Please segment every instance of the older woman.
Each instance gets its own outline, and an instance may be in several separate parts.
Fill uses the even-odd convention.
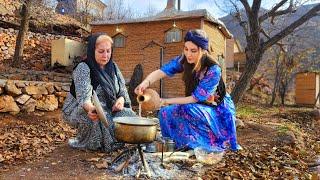
[[[183,80],[185,83],[186,97],[182,97],[162,99],[162,104],[169,106],[162,107],[159,113],[160,124],[163,137],[167,137],[173,139],[179,148],[185,147],[192,148],[202,148],[209,152],[215,151],[220,152],[226,150],[226,144],[229,143],[231,150],[238,150],[242,148],[237,144],[235,121],[235,106],[230,96],[226,93],[224,83],[221,77],[221,69],[217,61],[208,54],[208,39],[206,33],[202,30],[193,30],[186,33],[184,47],[182,56],[178,56],[162,67],[148,75],[142,83],[135,89],[135,93],[140,94],[151,84],[160,79],[167,76],[170,77],[177,73],[183,73]]]
[[[131,104],[125,85],[124,79],[118,67],[112,60],[112,39],[108,36],[104,34],[95,34],[89,37],[87,51],[87,59],[77,65],[72,74],[73,80],[69,93],[62,108],[64,120],[79,130],[76,137],[77,138],[69,139],[69,146],[76,148],[94,150],[98,150],[99,149],[106,152],[109,152],[117,148],[123,144],[116,142],[114,137],[112,117],[127,116],[136,116],[131,108]],[[93,94],[93,90],[95,90],[103,108],[110,125],[109,127],[105,127],[99,119],[91,99]]]

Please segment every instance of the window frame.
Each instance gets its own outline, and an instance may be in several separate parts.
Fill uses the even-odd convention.
[[[127,45],[125,45],[126,43],[126,37],[128,36],[126,36],[121,33],[118,33],[116,34],[112,37],[113,41],[113,47],[116,48],[123,48]],[[123,38],[123,42],[122,46],[116,46],[116,38],[120,38],[118,37]]]
[[[171,28],[166,31],[165,30],[164,42],[167,44],[173,43],[177,43],[182,42],[182,40],[183,30],[179,28],[175,27],[174,27],[172,28]],[[167,42],[169,33],[173,33],[174,31],[175,38],[177,37],[176,33],[179,33],[180,38],[179,40],[171,41],[173,40],[169,41],[168,40]],[[174,39],[171,37],[170,37],[170,38]]]

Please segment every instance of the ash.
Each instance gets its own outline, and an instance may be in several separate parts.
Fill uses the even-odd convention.
[[[184,161],[170,162],[165,162],[162,166],[161,161],[161,157],[156,156],[152,153],[144,153],[144,156],[149,166],[150,171],[151,175],[150,179],[182,179],[198,177],[204,172],[205,168],[199,163],[194,162],[190,164]],[[143,178],[141,177],[147,178],[147,174],[144,169],[144,167],[139,155],[138,150],[133,153],[129,153],[123,158],[109,167],[108,171],[116,175],[128,178]],[[120,171],[119,167],[126,162],[124,161],[128,161],[126,166]]]

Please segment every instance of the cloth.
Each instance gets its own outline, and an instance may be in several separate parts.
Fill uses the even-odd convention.
[[[202,36],[201,35],[196,33],[189,30],[186,34],[184,40],[185,42],[190,41],[191,41],[195,44],[203,49],[208,50],[208,46],[209,42],[208,38],[206,38]]]
[[[235,120],[236,120],[235,113],[235,106],[229,94],[226,94],[222,102],[218,106],[214,107],[198,103],[182,104],[184,105],[175,104],[167,106],[161,108],[159,114],[160,123],[162,136],[170,138],[174,140],[178,148],[187,147],[194,149],[194,148],[199,147],[209,152],[220,152],[225,150],[229,146],[231,150],[237,150],[241,149],[237,142]],[[195,90],[193,91],[192,96],[201,103],[211,98],[216,91],[221,75],[221,68],[217,65],[212,65],[207,71],[206,75],[201,79],[199,79],[199,83]],[[182,60],[178,57],[172,60],[168,63],[164,65],[161,69],[167,76],[172,76],[176,73],[182,72],[183,70],[182,64],[178,61]]]
[[[108,105],[112,107],[112,106],[118,98],[125,95],[124,88],[121,88],[117,91],[115,88],[114,78],[115,76],[115,65],[111,57],[109,61],[106,65],[104,69],[101,69],[97,63],[95,59],[95,47],[96,41],[99,36],[104,34],[98,33],[100,34],[95,34],[90,36],[88,40],[87,57],[86,62],[93,73],[93,86],[95,86],[100,85],[105,92],[106,96],[109,98],[105,99],[108,101]],[[126,103],[125,106],[130,108],[131,104],[132,103]]]
[[[136,116],[135,112],[133,112],[131,108],[125,108],[121,112],[112,113],[112,111],[109,107],[106,100],[108,97],[102,87],[99,84],[96,90],[97,95],[100,101],[110,125],[107,129],[100,121],[95,122],[88,118],[87,114],[83,108],[83,104],[91,100],[92,92],[92,86],[90,80],[90,69],[86,63],[82,62],[76,68],[73,73],[73,77],[75,82],[76,94],[77,94],[76,98],[69,92],[64,103],[62,110],[63,114],[63,118],[66,122],[72,126],[77,129],[77,135],[75,139],[68,144],[75,148],[94,150],[101,150],[107,152],[113,151],[117,147],[114,147],[118,144],[114,136],[114,124],[112,120],[115,117],[132,116]],[[124,79],[119,69],[116,64],[116,72],[119,76],[114,76],[114,82],[117,92],[119,89],[124,87]],[[126,90],[124,89],[125,93],[126,91],[124,98],[126,103],[130,102],[129,96]],[[121,86],[118,84],[122,84]]]

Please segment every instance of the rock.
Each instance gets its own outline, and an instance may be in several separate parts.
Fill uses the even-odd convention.
[[[31,98],[24,104],[24,105],[21,109],[22,111],[29,112],[34,112],[35,111],[36,103],[37,103],[36,100],[35,100]]]
[[[24,94],[22,95],[21,95],[16,98],[15,99],[16,103],[17,101],[18,103],[23,105],[24,104],[31,98],[29,95]]]
[[[70,86],[68,85],[63,85],[62,88],[62,90],[69,92],[70,90]]]
[[[12,96],[6,95],[2,96],[0,96],[0,112],[10,112],[12,114],[16,114],[20,112],[20,109],[14,100]]]
[[[65,98],[60,96],[59,98],[58,96],[58,100],[59,104],[58,107],[61,108],[63,107],[64,102]]]
[[[48,93],[47,89],[43,86],[39,86],[31,85],[32,86],[28,86],[22,89],[22,92],[27,94],[30,95],[47,95]]]
[[[41,110],[48,111],[52,111],[58,108],[58,102],[57,98],[53,95],[47,95],[47,96],[40,100],[38,100],[36,105],[36,109]]]
[[[240,129],[242,129],[246,126],[245,125],[242,120],[238,119],[236,119],[235,124],[236,122],[236,127]]]
[[[315,119],[316,120],[320,120],[320,109],[315,109],[315,111],[314,109],[312,113]]]
[[[22,88],[26,87],[25,83],[20,81],[19,81],[15,83],[18,88]]]
[[[55,90],[59,92],[59,91],[63,90],[62,89],[61,85],[54,85]]]
[[[0,80],[0,87],[5,87],[7,80],[1,79]]]
[[[5,86],[5,89],[8,95],[14,96],[18,96],[18,95],[22,94],[21,90],[17,88],[14,82],[10,80],[8,80]]]
[[[277,137],[276,138],[276,142],[280,145],[286,145],[293,146],[297,144],[297,139],[295,135],[292,131],[288,130],[284,132],[279,132]]]
[[[47,83],[46,88],[49,94],[53,94],[55,91],[54,86],[51,82],[50,84],[48,84]]]
[[[69,93],[65,92],[56,92],[55,95],[59,97],[67,97],[67,94]]]
[[[32,94],[32,98],[38,100],[42,98],[43,96],[38,94],[34,94],[33,96]]]

